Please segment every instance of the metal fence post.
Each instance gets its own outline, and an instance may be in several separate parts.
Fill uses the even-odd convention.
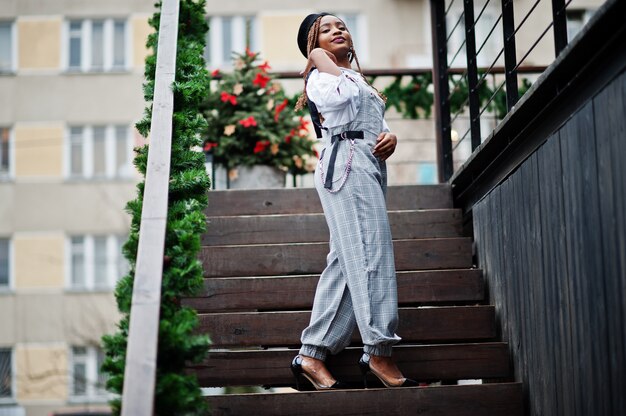
[[[567,20],[564,0],[552,0],[553,25],[555,49],[555,56],[556,58],[567,45],[568,41],[567,34]]]
[[[481,144],[480,117],[480,104],[478,86],[478,78],[475,33],[474,10],[474,5],[473,0],[464,0],[464,10],[466,34],[466,46],[467,68],[469,103],[470,119],[471,141],[472,150],[474,150]]]
[[[502,0],[502,17],[505,71],[507,106],[508,112],[516,104],[519,98],[516,64],[515,28],[514,15],[514,0]]]
[[[450,116],[448,75],[447,52],[447,38],[445,17],[445,2],[442,0],[430,0],[432,39],[433,63],[433,80],[435,99],[436,135],[437,145],[438,175],[440,182],[445,182],[453,175],[453,167]]]

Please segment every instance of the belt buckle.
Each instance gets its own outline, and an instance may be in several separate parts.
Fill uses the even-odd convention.
[[[345,131],[340,134],[340,138],[343,140],[348,139],[347,134],[347,132]]]

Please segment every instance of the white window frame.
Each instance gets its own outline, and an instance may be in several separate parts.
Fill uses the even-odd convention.
[[[0,69],[0,74],[14,74],[17,72],[18,64],[18,48],[17,35],[18,37],[17,26],[15,20],[0,20],[0,23],[7,23],[10,25],[11,47],[11,64],[9,68],[4,70]]]
[[[113,236],[114,244],[114,251],[116,256],[117,256],[114,260],[115,263],[114,266],[116,281],[122,278],[129,273],[130,269],[130,265],[128,261],[125,257],[123,251],[123,247],[128,238],[128,235],[122,235],[118,234]]]
[[[432,45],[430,41],[431,36],[430,21],[429,5],[422,5],[422,7],[419,14],[421,19],[421,23],[418,23],[420,28],[421,34],[419,38],[421,41],[414,43],[424,51],[420,53],[415,52],[413,53],[407,53],[404,58],[405,65],[408,67],[421,68],[432,68],[433,64]]]
[[[463,14],[463,10],[453,10],[448,13],[449,18],[446,22],[446,26],[447,30],[452,30],[454,27],[454,32],[452,33],[448,42],[447,43],[447,65],[450,67],[465,67],[467,64],[466,51],[466,47],[463,43],[465,35],[465,26],[463,18],[455,29],[454,25]],[[463,45],[461,50],[453,63],[451,61],[457,51],[461,46]]]
[[[477,58],[477,63],[478,67],[491,65],[502,46],[501,33],[501,29],[502,21],[497,23],[496,28],[483,48]],[[493,24],[496,23],[497,17],[501,12],[490,2],[475,28],[475,32],[486,36]],[[447,55],[448,65],[450,65],[450,60],[461,46],[465,37],[465,26],[463,18],[456,28],[447,45]],[[451,30],[458,19],[462,16],[464,11],[455,7],[449,13],[449,20],[446,21],[447,30]],[[466,45],[463,45],[462,49],[451,67],[462,68],[467,66],[467,58]],[[485,38],[476,36],[476,46],[477,50],[481,45]],[[504,58],[502,54],[497,60],[496,65],[503,64]],[[488,22],[485,17],[489,17]]]
[[[8,172],[4,173],[0,172],[0,182],[10,180],[15,177],[15,142],[14,129],[9,126],[0,126],[2,128],[8,129],[9,133],[9,168]]]
[[[491,65],[493,61],[499,52],[502,44],[501,30],[497,30],[502,24],[502,20],[496,24],[496,28],[491,34],[490,38],[486,41],[485,45],[477,57],[477,63],[478,67]],[[478,21],[475,29],[475,33],[479,33],[486,36],[491,28],[496,22],[499,11],[489,5],[480,20]],[[479,48],[485,39],[481,36],[479,39],[476,35],[476,48]],[[497,59],[496,65],[503,65],[504,61],[504,54]]]
[[[226,62],[224,59],[223,36],[222,38],[223,27],[222,23],[224,18],[232,19],[231,34],[233,52],[244,53],[246,48],[245,30],[246,24],[246,19],[252,19],[252,32],[251,39],[258,44],[252,44],[251,48],[253,51],[258,50],[259,28],[259,20],[257,15],[218,15],[207,17],[207,21],[210,27],[208,34],[208,42],[210,42],[210,54],[206,63],[209,68],[232,68],[232,62],[229,58]]]
[[[106,18],[69,18],[65,20],[62,32],[62,55],[63,71],[70,73],[95,73],[118,72],[126,72],[130,70],[132,57],[131,27],[128,17],[122,17],[118,18],[112,17]],[[80,67],[71,67],[69,62],[70,58],[70,24],[73,22],[81,22],[81,62]],[[92,34],[93,34],[92,26],[94,21],[103,22],[103,67],[93,68]],[[113,66],[114,52],[114,22],[124,22],[124,66]]]
[[[335,15],[346,22],[346,24],[351,32],[355,49],[359,58],[359,62],[362,64],[367,64],[370,59],[369,34],[368,33],[368,22],[365,14],[357,12],[346,12],[344,13],[336,13]],[[354,28],[346,21],[348,16],[353,17],[356,22],[356,28]]]
[[[595,9],[581,8],[572,7],[567,10],[566,9],[567,29],[568,42],[571,42],[582,30],[587,24],[595,12]],[[570,17],[572,13],[578,13],[582,16],[582,20],[580,22],[580,26],[576,32],[572,34],[571,21]]]
[[[99,125],[71,125],[66,128],[64,146],[64,175],[67,180],[109,180],[114,179],[119,180],[132,179],[134,175],[134,171],[132,167],[133,155],[133,143],[132,128],[124,124],[112,124],[106,125],[103,124]],[[94,127],[105,127],[105,174],[96,176],[94,173],[94,162],[93,131]],[[82,157],[83,169],[82,174],[72,174],[71,169],[72,164],[71,155],[71,130],[74,126],[83,128]],[[126,141],[127,159],[121,168],[117,171],[117,153],[116,149],[117,141],[117,127],[124,127],[126,130]]]
[[[87,234],[79,235],[78,234],[67,236],[65,245],[66,249],[65,262],[66,266],[65,286],[68,291],[76,291],[80,292],[91,291],[101,291],[108,292],[114,289],[119,279],[123,277],[120,273],[120,262],[123,257],[119,241],[124,241],[122,236],[115,234],[96,234],[98,235]],[[83,237],[84,266],[84,285],[80,286],[75,286],[72,279],[73,275],[72,260],[73,251],[72,242],[73,237]],[[102,285],[97,285],[95,281],[95,265],[96,257],[94,240],[97,236],[106,238],[106,284]]]
[[[75,403],[98,402],[104,402],[109,400],[112,395],[105,390],[105,386],[100,387],[102,391],[98,391],[97,385],[100,372],[98,367],[97,354],[100,348],[92,346],[71,345],[68,352],[70,368],[69,369],[70,374],[69,381],[69,393],[70,401]],[[76,363],[76,358],[74,352],[74,348],[85,348],[86,352],[85,356],[80,358],[85,365],[86,371],[86,395],[74,395],[74,366]]]
[[[8,260],[9,264],[8,271],[8,284],[5,286],[0,286],[0,294],[4,292],[14,292],[14,264],[13,241],[10,236],[0,236],[0,238],[8,240]]]
[[[16,380],[16,368],[15,349],[10,346],[0,346],[0,349],[4,349],[9,350],[10,354],[11,366],[11,397],[0,397],[0,405],[5,404],[14,404],[16,401],[16,389],[17,385]]]

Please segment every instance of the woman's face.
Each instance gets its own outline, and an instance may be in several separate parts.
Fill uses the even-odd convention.
[[[342,20],[332,15],[326,15],[321,18],[318,40],[319,47],[333,53],[338,58],[346,57],[352,44],[351,36]]]

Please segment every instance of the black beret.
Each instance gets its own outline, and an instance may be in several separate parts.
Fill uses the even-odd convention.
[[[323,13],[310,14],[303,20],[299,28],[297,39],[298,46],[301,52],[305,58],[308,58],[307,50],[308,36],[310,30],[316,19],[322,16],[330,15],[329,13],[321,12]]]

